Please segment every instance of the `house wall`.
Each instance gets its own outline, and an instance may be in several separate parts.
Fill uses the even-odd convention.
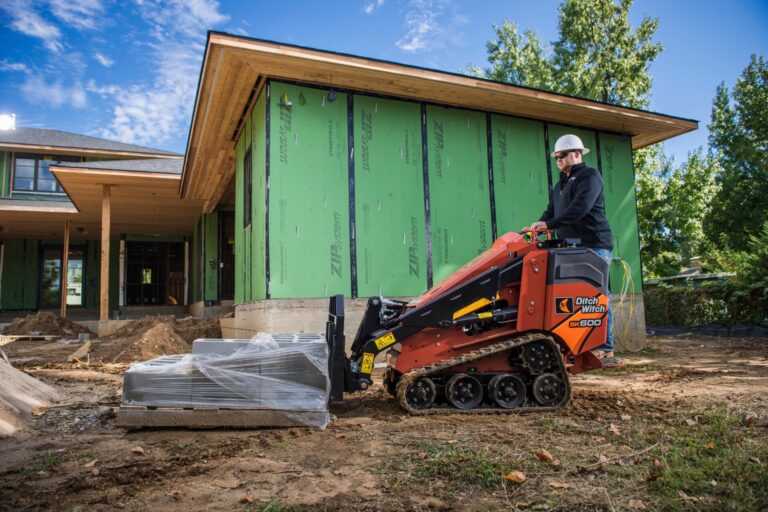
[[[36,310],[39,306],[39,293],[41,266],[40,251],[41,245],[63,245],[63,240],[15,239],[8,238],[0,241],[4,248],[2,271],[0,275],[0,310]],[[84,288],[84,308],[94,309],[99,307],[100,279],[100,241],[89,240],[81,242],[77,240],[76,244],[85,248]],[[117,309],[118,305],[119,241],[110,241],[110,261],[109,270],[110,276],[109,305],[110,309]]]
[[[551,184],[558,179],[556,166],[549,154],[556,138],[566,133],[576,133],[591,150],[584,161],[604,173],[607,213],[614,232],[614,261],[611,268],[611,290],[619,293],[625,274],[621,259],[628,264],[636,293],[640,292],[640,261],[630,137],[532,120],[365,95],[337,93],[334,101],[328,101],[328,89],[271,81],[260,96],[237,143],[236,184],[236,304],[267,298],[312,298],[341,293],[347,296],[415,296],[429,288],[487,248],[498,234],[518,230],[536,220],[545,209]],[[252,172],[251,224],[244,226],[244,158],[250,148]]]

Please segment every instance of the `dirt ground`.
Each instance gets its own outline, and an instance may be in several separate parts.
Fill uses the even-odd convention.
[[[65,400],[36,418],[13,438],[0,439],[0,510],[242,510],[611,510],[768,510],[768,340],[683,337],[651,338],[649,348],[628,356],[625,370],[595,372],[572,377],[573,401],[559,413],[407,416],[379,385],[332,407],[335,419],[324,431],[303,428],[248,430],[125,430],[114,427],[114,409],[120,403],[122,365],[47,361],[30,346],[7,347],[28,373],[55,387]]]

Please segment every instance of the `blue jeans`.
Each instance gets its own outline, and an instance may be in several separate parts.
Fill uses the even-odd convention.
[[[614,351],[614,344],[612,326],[613,328],[613,322],[612,307],[610,303],[610,290],[608,290],[607,294],[609,301],[608,307],[607,334],[606,343],[596,349],[607,351]],[[602,258],[608,260],[610,270],[612,255],[612,251],[604,248],[592,248],[593,251]]]

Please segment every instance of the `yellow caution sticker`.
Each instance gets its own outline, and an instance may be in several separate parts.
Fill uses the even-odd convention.
[[[381,350],[396,343],[396,340],[393,333],[391,331],[385,335],[375,340],[374,342],[377,348]]]
[[[370,353],[364,353],[362,361],[361,372],[365,374],[370,374],[372,371],[374,360],[374,354]]]
[[[494,315],[493,314],[492,312],[482,312],[477,314],[478,318],[479,319],[483,319],[490,318]]]

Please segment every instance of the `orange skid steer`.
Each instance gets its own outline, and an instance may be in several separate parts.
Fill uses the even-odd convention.
[[[377,297],[371,298],[347,358],[344,353],[342,296],[332,297],[326,335],[331,352],[329,357],[330,401],[340,401],[344,393],[367,389],[372,384],[374,357],[386,350],[385,387],[409,413],[551,410],[564,406],[570,399],[569,375],[605,367],[604,362],[590,352],[606,342],[608,303],[608,263],[593,251],[559,239],[540,240],[537,232],[504,234],[487,250],[450,276],[414,300],[407,302]]]

